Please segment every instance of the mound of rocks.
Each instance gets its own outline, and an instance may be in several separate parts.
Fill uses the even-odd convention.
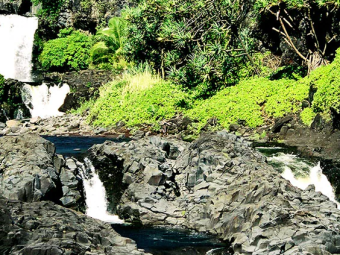
[[[0,123],[0,134],[5,135],[13,135],[34,134],[55,136],[60,135],[68,136],[75,135],[79,135],[88,136],[96,134],[96,130],[87,124],[86,118],[81,116],[75,115],[62,115],[64,116],[53,117],[44,119],[37,117],[29,119],[19,120],[10,120],[6,122],[6,125]]]
[[[50,142],[36,135],[25,135],[16,137],[8,136],[0,138],[0,194],[4,197],[13,200],[17,200],[25,202],[32,202],[44,200],[50,200],[68,207],[76,209],[83,207],[84,203],[82,188],[82,181],[79,175],[77,163],[74,159],[64,159],[64,157],[55,153],[55,146]]]
[[[127,221],[136,222],[146,225],[166,225],[183,227],[211,233],[230,243],[236,254],[333,254],[340,253],[340,211],[336,208],[336,204],[310,186],[304,191],[293,186],[268,165],[264,156],[251,148],[250,144],[239,137],[223,132],[205,135],[190,144],[174,140],[167,140],[156,137],[121,143],[108,142],[91,148],[90,157],[106,187],[110,201],[115,205],[119,215]]]
[[[69,255],[73,254],[84,255],[104,254],[111,255],[117,254],[136,255],[144,254],[144,252],[137,250],[135,243],[131,240],[120,236],[112,229],[110,225],[93,219],[69,209],[56,205],[51,202],[37,202],[27,203],[16,201],[10,201],[0,197],[0,254],[27,255],[53,255]]]

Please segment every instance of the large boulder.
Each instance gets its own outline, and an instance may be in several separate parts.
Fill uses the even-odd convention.
[[[155,137],[120,144],[111,142],[95,146],[90,151],[94,165],[107,184],[114,184],[120,195],[114,199],[116,209],[121,217],[127,221],[136,222],[146,225],[163,225],[178,226],[212,233],[231,244],[235,254],[329,254],[340,252],[340,222],[340,212],[334,203],[311,186],[304,191],[293,186],[266,163],[266,158],[251,148],[250,144],[239,137],[223,132],[204,136],[189,145],[175,140],[168,140]],[[115,194],[108,192],[109,198]]]
[[[79,170],[75,160],[71,159],[65,160],[63,156],[55,154],[55,146],[50,142],[36,135],[26,135],[22,136],[14,137],[9,136],[0,138],[0,192],[5,198],[27,202],[31,202],[45,200],[50,200],[68,207],[76,209],[81,209],[84,204],[82,190],[82,181],[79,175]]]
[[[76,254],[81,255],[103,254],[112,255],[116,254],[127,255],[140,255],[145,253],[137,249],[134,241],[120,236],[112,229],[110,225],[97,220],[93,219],[69,209],[56,205],[51,202],[36,202],[28,203],[8,200],[0,197],[0,254],[25,255],[37,255],[41,254],[66,255]]]

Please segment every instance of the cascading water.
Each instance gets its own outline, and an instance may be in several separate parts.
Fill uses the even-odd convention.
[[[66,83],[61,86],[52,86],[48,87],[45,83],[39,86],[33,86],[25,84],[22,89],[22,98],[24,103],[30,111],[32,117],[37,117],[46,118],[54,116],[60,116],[64,114],[58,110],[63,104],[66,96],[70,91],[70,88]]]
[[[338,208],[340,208],[340,204],[336,201],[335,196],[334,190],[327,178],[322,172],[319,161],[317,164],[311,164],[304,161],[300,159],[295,155],[291,154],[279,153],[274,156],[268,157],[268,161],[276,166],[276,168],[280,169],[282,177],[290,181],[292,185],[304,190],[310,185],[312,184],[315,186],[315,190],[320,192],[329,198],[329,199],[337,204]]]
[[[32,52],[35,32],[38,27],[38,18],[34,17],[29,18],[17,15],[0,15],[0,74],[4,75],[5,78],[10,78],[25,82],[29,82],[32,81],[31,73],[32,69]]]
[[[107,204],[106,193],[105,188],[94,168],[91,161],[87,158],[84,159],[85,164],[83,168],[82,178],[83,177],[84,188],[86,196],[86,203],[87,207],[86,214],[91,217],[107,222],[111,223],[118,224],[124,223],[124,221],[120,220],[117,215],[113,215],[107,212]]]

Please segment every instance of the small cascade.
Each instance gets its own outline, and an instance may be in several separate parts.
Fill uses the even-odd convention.
[[[32,117],[38,117],[45,118],[59,116],[63,115],[65,113],[60,112],[59,109],[63,104],[67,94],[70,92],[70,88],[66,83],[61,86],[56,86],[58,85],[48,87],[45,83],[39,86],[33,86],[25,84],[22,89],[22,98],[24,103],[30,111]]]
[[[315,186],[315,190],[320,192],[331,200],[337,204],[338,208],[340,208],[340,204],[336,201],[335,196],[334,190],[327,178],[323,173],[319,162],[315,165],[308,164],[294,155],[281,153],[279,155],[270,157],[269,156],[268,161],[277,165],[281,168],[282,172],[281,176],[286,179],[290,181],[292,185],[304,190],[310,185],[312,184]]]
[[[24,113],[22,109],[20,107],[15,113],[15,114],[14,118],[18,120],[20,120],[24,118]]]
[[[87,207],[86,214],[91,217],[107,222],[111,223],[118,224],[124,223],[124,221],[120,220],[117,215],[113,215],[107,212],[107,205],[108,203],[106,197],[106,191],[104,186],[95,170],[95,169],[91,161],[87,158],[84,159],[85,164],[83,168],[83,173],[81,173],[83,178],[84,187],[86,196],[86,203]]]
[[[32,52],[35,32],[38,27],[38,18],[34,17],[29,18],[17,15],[0,15],[0,64],[0,74],[4,75],[5,78],[10,78],[25,82],[31,82],[32,80],[31,74],[32,68]]]

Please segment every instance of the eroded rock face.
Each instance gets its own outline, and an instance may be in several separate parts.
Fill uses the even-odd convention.
[[[31,255],[48,254],[55,255],[76,254],[80,255],[103,254],[112,255],[116,254],[137,255],[145,253],[137,250],[135,243],[131,240],[120,236],[112,229],[110,225],[93,219],[69,209],[56,205],[51,202],[37,202],[27,203],[16,201],[8,201],[0,196],[0,254]]]
[[[99,95],[99,88],[103,85],[113,80],[112,72],[103,70],[82,70],[77,72],[57,73],[50,73],[44,74],[44,80],[50,82],[55,83],[59,83],[59,82],[68,84],[70,86],[71,92],[67,94],[63,105],[58,110],[62,112],[66,112],[72,109],[75,109],[80,106],[81,103],[90,99],[96,99]]]
[[[119,177],[114,184],[115,189],[119,189],[121,195],[114,198],[119,215],[127,221],[136,222],[149,225],[162,225],[179,226],[212,233],[231,243],[236,254],[309,254],[331,254],[340,252],[340,213],[335,204],[311,186],[305,191],[295,188],[266,163],[266,158],[251,148],[249,143],[238,137],[224,132],[220,132],[216,134],[206,135],[191,144],[170,140],[166,140],[155,137],[119,144],[111,142],[95,146],[91,149],[92,161],[108,188],[118,173]],[[108,192],[108,196],[113,196],[113,192]]]
[[[20,15],[25,14],[30,11],[31,4],[30,0],[0,0],[0,14],[18,14]]]
[[[78,169],[75,160],[71,159],[66,160],[61,156],[56,154],[54,145],[50,142],[36,135],[26,135],[15,137],[0,137],[0,194],[6,198],[13,200],[17,200],[27,202],[32,202],[44,200],[49,200],[62,204],[67,207],[78,209],[83,206],[82,183],[81,179],[78,175]]]

